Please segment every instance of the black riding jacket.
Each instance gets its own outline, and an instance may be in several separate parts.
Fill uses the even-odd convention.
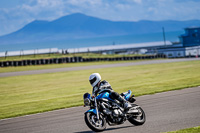
[[[108,92],[112,92],[113,90],[111,86],[107,81],[103,80],[104,81],[101,81],[99,86],[97,86],[93,87],[93,91],[92,94],[96,96],[98,96],[96,95],[106,91]]]

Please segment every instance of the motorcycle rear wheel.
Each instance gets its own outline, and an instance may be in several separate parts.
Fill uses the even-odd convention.
[[[87,113],[85,113],[85,122],[90,129],[96,132],[100,132],[104,130],[105,130],[106,126],[106,119],[104,117],[100,116],[99,119],[100,120],[97,120],[96,115],[96,114],[89,112]]]
[[[146,119],[145,113],[141,107],[139,107],[137,108],[140,114],[138,115],[134,115],[129,118],[128,121],[133,124],[137,126],[138,125],[143,125],[145,123]],[[135,104],[131,106],[133,106],[133,107],[138,105]]]

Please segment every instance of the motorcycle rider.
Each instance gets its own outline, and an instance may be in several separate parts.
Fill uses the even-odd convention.
[[[109,92],[110,94],[110,98],[115,100],[115,99],[122,103],[125,110],[127,110],[132,107],[130,103],[127,101],[120,95],[116,92],[112,91],[114,90],[112,89],[110,84],[106,81],[105,80],[101,81],[101,77],[99,73],[94,73],[90,75],[89,80],[90,83],[93,88],[92,94],[93,96],[97,96],[97,94],[99,94],[103,92]]]

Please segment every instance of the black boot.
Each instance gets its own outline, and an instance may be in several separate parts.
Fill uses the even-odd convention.
[[[132,107],[130,103],[124,99],[120,94],[119,97],[116,99],[119,101],[123,104],[124,109],[127,110]]]

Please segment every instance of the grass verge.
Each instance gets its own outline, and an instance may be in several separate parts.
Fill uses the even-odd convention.
[[[96,72],[100,73],[103,79],[107,80],[111,84],[115,91],[119,92],[119,93],[127,91],[129,88],[137,96],[148,94],[154,94],[154,93],[180,89],[189,87],[198,86],[200,85],[200,61],[190,61],[186,62],[168,63],[135,66],[121,67],[101,69],[85,70],[66,72],[32,75],[9,77],[0,78],[0,119],[18,116],[35,113],[70,107],[82,105],[83,103],[82,95],[86,92],[91,93],[91,87],[88,81],[88,78],[91,73]]]
[[[190,128],[174,131],[168,132],[165,133],[200,133],[200,126],[196,127]]]

